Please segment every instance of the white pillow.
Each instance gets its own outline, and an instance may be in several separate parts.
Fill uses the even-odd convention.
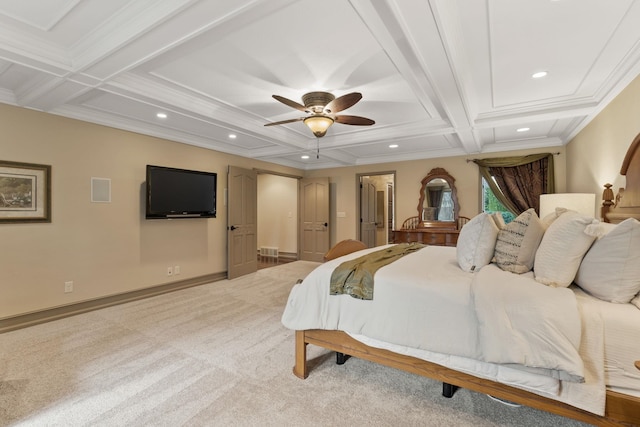
[[[506,224],[502,215],[500,212],[495,212],[491,214],[490,214],[494,221],[498,229],[499,230],[503,229],[506,225]]]
[[[462,270],[469,272],[473,272],[477,271],[484,266],[490,263],[493,256],[496,243],[496,239],[499,231],[493,218],[488,213],[481,213],[473,218],[461,228],[457,243],[457,247],[456,251],[458,263]]]
[[[603,222],[599,222],[598,224],[592,227],[594,233],[598,239],[601,238],[607,234],[615,228],[617,224],[607,223]]]
[[[559,216],[556,220],[551,223],[545,233],[535,256],[534,270],[535,280],[541,283],[557,287],[567,287],[571,284],[575,277],[583,257],[590,247],[595,239],[595,235],[585,233],[589,225],[597,225],[599,221],[591,217],[585,216],[574,211],[567,211]]]
[[[499,231],[494,254],[496,263],[502,270],[509,271],[520,274],[525,273],[531,270],[533,266],[536,251],[544,233],[541,222],[533,208],[531,208],[521,214],[515,219]]]
[[[546,230],[559,216],[568,211],[568,209],[560,207],[556,207],[554,211],[544,216],[541,220],[544,229]]]
[[[640,290],[640,222],[630,217],[616,226],[609,232],[595,242],[584,257],[575,280],[580,287],[597,298],[614,303],[626,303],[632,300]]]

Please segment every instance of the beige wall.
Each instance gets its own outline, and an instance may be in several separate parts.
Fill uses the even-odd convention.
[[[0,318],[12,316],[195,277],[226,271],[226,209],[223,196],[218,199],[218,216],[214,219],[144,220],[142,185],[145,181],[145,165],[151,164],[217,172],[220,197],[226,187],[228,164],[249,168],[254,167],[302,176],[302,171],[186,145],[6,105],[0,105],[0,159],[21,162],[52,165],[52,223],[28,224],[0,224]],[[90,181],[91,177],[111,178],[112,182],[112,203],[90,203]],[[181,276],[167,277],[167,267],[181,265]],[[64,281],[74,281],[74,292],[64,294]]]
[[[604,183],[612,183],[615,191],[625,186],[625,177],[620,174],[620,167],[629,146],[634,138],[640,131],[640,77],[637,77],[595,118],[567,145],[568,168],[567,179],[567,187],[570,192],[583,192],[596,193],[597,206],[600,206]]]
[[[541,152],[559,152],[560,154],[554,157],[556,176],[556,187],[559,192],[565,191],[566,185],[565,152],[564,147],[553,147],[543,150],[526,150],[421,160],[352,167],[316,170],[307,172],[306,177],[329,177],[331,188],[331,245],[341,240],[357,237],[358,222],[356,216],[357,174],[373,174],[383,172],[395,172],[395,186],[396,226],[400,226],[407,217],[418,215],[417,208],[422,179],[435,167],[444,168],[454,177],[460,209],[459,215],[470,217],[475,216],[480,211],[480,178],[478,167],[467,159],[531,154]],[[346,217],[336,217],[336,212],[346,212]]]

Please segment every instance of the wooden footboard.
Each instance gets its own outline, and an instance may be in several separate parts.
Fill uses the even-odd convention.
[[[489,380],[482,379],[413,357],[401,355],[387,350],[370,347],[352,338],[347,334],[341,331],[315,330],[296,331],[294,374],[303,380],[309,373],[307,365],[306,348],[307,344],[314,345],[419,375],[456,386],[483,393],[548,412],[601,426],[640,425],[640,399],[619,393],[607,391],[606,417],[602,417],[554,400]]]

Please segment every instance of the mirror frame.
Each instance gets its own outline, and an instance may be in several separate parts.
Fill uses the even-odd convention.
[[[430,181],[434,179],[442,179],[447,182],[451,190],[451,196],[453,204],[453,209],[454,221],[427,221],[421,220],[422,228],[437,228],[456,229],[458,220],[459,206],[457,196],[457,191],[454,183],[455,179],[443,168],[434,168],[421,180],[420,196],[417,209],[419,218],[422,218],[423,206],[425,195],[425,188]]]

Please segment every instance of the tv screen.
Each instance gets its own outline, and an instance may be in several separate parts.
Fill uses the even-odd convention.
[[[171,218],[204,218],[216,217],[217,173],[188,170],[151,165],[147,165],[146,172],[146,219]]]

